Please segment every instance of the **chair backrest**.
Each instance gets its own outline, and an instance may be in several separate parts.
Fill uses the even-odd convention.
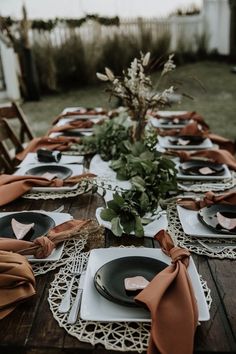
[[[13,170],[15,166],[15,154],[23,150],[23,146],[18,139],[9,125],[7,120],[3,118],[1,119],[0,120],[0,152],[1,158],[3,161],[3,163],[8,170]]]
[[[1,147],[0,146],[0,174],[7,173],[11,173],[15,170],[14,169],[11,164],[9,164],[2,152]]]
[[[0,119],[4,118],[10,121],[11,120],[12,121],[12,125],[11,126],[14,130],[15,134],[20,142],[23,143],[33,139],[34,136],[30,128],[29,124],[25,115],[23,111],[19,105],[15,102],[10,103],[2,104],[0,106]]]

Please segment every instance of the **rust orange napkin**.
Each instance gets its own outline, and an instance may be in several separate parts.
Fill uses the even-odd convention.
[[[87,120],[76,120],[74,121],[68,122],[67,124],[59,126],[53,126],[53,128],[49,130],[48,135],[54,132],[63,132],[68,130],[79,129],[85,129],[92,128],[94,124],[94,122]]]
[[[71,145],[74,143],[78,143],[80,140],[80,138],[69,137],[65,137],[62,136],[53,138],[45,137],[40,137],[32,139],[24,150],[16,155],[16,159],[20,161],[22,161],[26,156],[29,152],[36,152],[38,149],[45,148],[49,150],[55,150],[64,151],[69,150]]]
[[[13,311],[18,304],[32,297],[36,293],[35,288],[35,280],[32,269],[26,258],[18,254],[10,252],[0,251],[0,319],[2,319]]]
[[[218,144],[221,149],[223,149],[227,150],[232,154],[234,154],[236,150],[235,142],[231,141],[231,140],[212,133],[204,128],[196,122],[194,122],[187,125],[183,128],[182,129],[158,130],[158,134],[162,136],[201,136],[205,138],[209,138],[213,143]]]
[[[169,154],[177,156],[180,158],[181,162],[184,162],[192,159],[196,157],[201,158],[206,158],[213,162],[221,164],[225,164],[233,170],[236,170],[236,160],[234,156],[228,151],[223,149],[210,149],[208,150],[204,150],[193,152],[189,152],[181,150],[173,150],[169,151]]]
[[[56,246],[60,243],[73,237],[74,238],[79,237],[81,231],[85,228],[89,231],[94,232],[95,227],[93,221],[89,219],[85,220],[78,220],[74,219],[57,226],[50,230],[46,236],[41,236],[37,238],[33,241],[29,241],[13,239],[9,238],[0,238],[0,250],[7,251],[15,252],[24,255],[33,255],[37,258],[44,258],[48,257]]]
[[[187,209],[192,210],[200,210],[201,208],[215,204],[221,204],[236,205],[236,192],[230,192],[219,195],[217,195],[210,191],[206,193],[205,192],[204,198],[198,200],[190,198],[185,198],[177,200],[177,204]]]
[[[198,321],[198,309],[192,285],[187,270],[190,254],[188,250],[174,246],[171,237],[162,229],[155,237],[158,241],[164,253],[171,257],[173,263],[156,275],[156,277],[149,283],[147,287],[138,294],[135,298],[138,302],[145,304],[150,311],[152,320],[150,341],[147,353],[152,354],[160,353],[163,354],[193,354],[194,336]]]
[[[4,205],[16,199],[31,189],[32,187],[37,186],[46,187],[50,186],[59,187],[63,185],[63,181],[58,179],[49,180],[45,178],[41,177],[31,176],[19,176],[3,174],[0,177],[0,206]]]
[[[4,205],[16,199],[27,192],[33,187],[37,186],[38,187],[61,187],[64,185],[73,185],[79,182],[84,179],[95,177],[95,175],[90,173],[86,173],[76,176],[70,177],[64,181],[56,178],[52,180],[49,180],[43,177],[33,176],[28,175],[26,176],[22,176],[10,175],[4,174],[0,175],[0,206]]]

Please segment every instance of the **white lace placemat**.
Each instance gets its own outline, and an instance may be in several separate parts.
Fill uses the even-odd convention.
[[[87,181],[84,181],[80,183],[77,189],[69,191],[63,192],[29,192],[23,195],[22,197],[28,199],[32,199],[37,200],[41,199],[45,200],[54,199],[60,199],[74,197],[84,194],[90,191],[92,188],[91,184]]]
[[[41,275],[53,270],[72,261],[69,260],[74,258],[75,254],[79,254],[84,248],[87,241],[85,237],[84,239],[75,240],[75,239],[67,241],[64,244],[62,255],[58,261],[44,262],[37,262],[31,263],[33,271],[35,276]]]
[[[197,192],[195,193],[202,192],[213,191],[218,192],[227,190],[235,187],[236,185],[236,172],[232,171],[231,170],[232,176],[232,178],[227,180],[219,181],[213,182],[215,181],[210,182],[202,181],[186,182],[179,182],[178,185],[179,189],[186,192]]]
[[[60,314],[58,311],[58,307],[65,292],[72,278],[70,271],[72,263],[68,262],[64,267],[60,268],[59,272],[55,277],[54,281],[51,283],[51,287],[49,290],[49,295],[48,299],[51,311],[59,326],[64,328],[69,334],[75,337],[80,341],[89,343],[93,345],[100,344],[104,345],[105,348],[109,350],[116,350],[125,352],[128,351],[133,351],[142,352],[147,350],[150,330],[150,323],[126,322],[112,322],[110,323],[87,321],[78,318],[77,321],[74,325],[67,324],[68,313],[64,314]],[[209,309],[210,309],[212,301],[211,294],[206,282],[200,277],[201,282]],[[72,302],[75,298],[79,283],[79,277],[76,277],[72,289]],[[90,255],[87,252],[87,257]]]
[[[198,238],[186,235],[183,230],[177,211],[176,206],[176,202],[174,203],[170,203],[167,208],[168,221],[168,230],[170,234],[173,239],[174,243],[182,247],[184,247],[197,254],[206,256],[214,258],[225,259],[223,258],[232,259],[236,259],[236,248],[224,247],[224,244],[235,243],[235,238],[234,240],[228,239],[227,240],[222,238],[213,240],[214,239],[202,238]],[[218,245],[214,249],[214,243]],[[204,246],[204,244],[209,245],[209,244],[212,246]],[[199,239],[202,244],[199,243]],[[222,248],[220,247],[222,243]]]

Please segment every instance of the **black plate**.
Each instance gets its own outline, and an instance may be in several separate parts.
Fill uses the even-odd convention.
[[[221,164],[213,163],[208,161],[200,160],[190,160],[190,161],[183,163],[180,164],[179,168],[181,172],[185,175],[196,175],[205,177],[210,176],[220,176],[224,174],[225,172],[224,166]],[[210,174],[205,175],[200,173],[199,170],[200,169],[204,167],[209,167],[209,168],[214,171]]]
[[[228,230],[223,228],[222,226],[218,224],[218,219],[217,221],[216,213],[219,212],[224,216],[230,218],[236,218],[236,205],[232,206],[233,205],[220,204],[216,204],[211,206],[205,207],[199,210],[198,215],[199,220],[206,226],[210,229],[217,233],[222,234],[229,234],[236,235],[236,228],[232,230]]]
[[[206,139],[200,136],[196,136],[188,135],[190,136],[185,135],[187,136],[181,136],[170,138],[169,141],[171,144],[179,146],[198,145],[202,143],[202,142]],[[177,142],[179,142],[179,139],[186,140],[190,142],[186,145],[181,145]]]
[[[30,169],[25,172],[26,175],[42,176],[45,173],[49,173],[54,174],[60,179],[65,179],[71,176],[72,174],[72,170],[69,168],[64,166],[56,165],[44,165],[42,166],[37,166]]]
[[[50,217],[48,215],[36,212],[24,212],[20,213],[14,213],[4,216],[0,218],[0,223],[1,237],[12,238],[16,239],[16,238],[12,229],[11,222],[13,218],[19,222],[24,224],[28,224],[35,223],[35,226],[25,235],[24,240],[33,240],[39,236],[47,234],[48,231],[55,226],[54,220]]]
[[[168,266],[167,264],[158,260],[151,258],[147,257],[135,256],[130,256],[116,259],[105,264],[97,271],[94,277],[94,283],[96,288],[99,293],[107,299],[111,301],[122,305],[135,307],[139,305],[134,301],[134,297],[139,293],[138,292],[130,291],[125,291],[124,280],[126,278],[137,276],[142,276],[150,282],[155,276],[158,273]]]
[[[83,132],[81,130],[81,132],[77,130],[77,131],[72,129],[72,130],[63,131],[62,135],[64,136],[75,137],[79,137],[84,136]]]

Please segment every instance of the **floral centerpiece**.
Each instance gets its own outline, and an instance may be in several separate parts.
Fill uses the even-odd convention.
[[[145,130],[147,113],[149,109],[158,109],[169,104],[169,95],[174,91],[172,86],[165,90],[153,93],[151,79],[147,73],[151,53],[141,54],[140,59],[135,58],[128,69],[124,71],[122,77],[116,77],[110,69],[105,68],[105,74],[97,73],[97,77],[109,84],[108,91],[114,96],[121,99],[124,105],[128,110],[121,114],[93,128],[93,136],[83,138],[83,144],[93,148],[105,161],[109,161],[109,165],[115,172],[118,180],[129,180],[131,186],[129,190],[118,190],[115,186],[113,197],[102,210],[100,216],[104,220],[110,222],[112,232],[117,236],[132,233],[139,237],[144,236],[144,226],[156,217],[161,199],[165,199],[173,191],[177,189],[175,164],[156,150],[157,134],[155,130]],[[162,78],[174,69],[173,55],[170,55],[161,73],[156,89],[158,89]]]
[[[173,86],[170,87],[161,92],[153,93],[153,89],[151,79],[147,74],[150,58],[150,54],[149,52],[144,55],[142,53],[140,59],[135,58],[131,63],[127,71],[123,71],[123,76],[119,77],[115,76],[109,68],[105,68],[105,74],[97,73],[97,76],[100,80],[109,82],[109,86],[108,90],[111,95],[121,99],[124,106],[128,108],[129,114],[133,122],[133,141],[138,141],[143,138],[147,111],[154,108],[160,109],[159,108],[169,104],[169,96],[174,90]],[[169,56],[167,63],[165,63],[156,87],[158,89],[162,78],[168,73],[175,69],[175,65],[173,61],[173,54]]]

